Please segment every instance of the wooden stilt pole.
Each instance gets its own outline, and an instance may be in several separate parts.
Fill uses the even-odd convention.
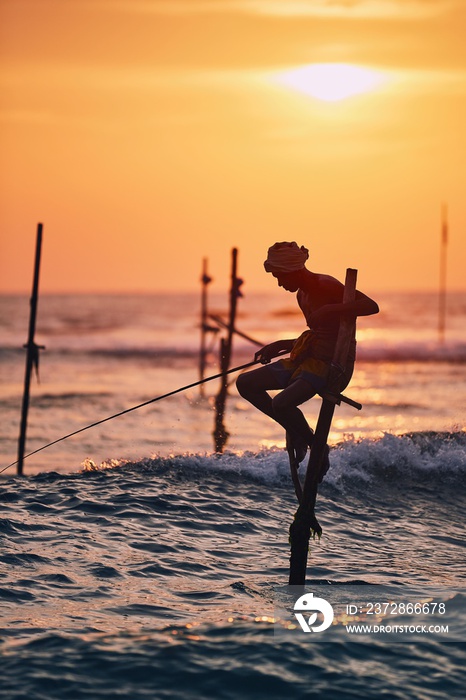
[[[446,284],[447,262],[448,233],[447,210],[445,203],[442,207],[440,254],[439,296],[439,313],[438,326],[439,342],[443,345],[445,338],[446,312]]]
[[[17,474],[22,476],[23,470],[23,464],[26,442],[27,420],[29,404],[30,382],[33,365],[38,369],[39,349],[43,349],[44,346],[38,346],[34,341],[38,300],[39,278],[42,238],[42,231],[43,225],[39,223],[37,229],[37,233],[34,272],[32,294],[30,301],[30,313],[28,339],[27,344],[23,346],[27,349],[25,376],[21,417],[20,432],[18,446]]]
[[[251,336],[240,331],[236,328],[234,328],[234,333],[240,337],[261,348],[264,346],[264,342],[258,340],[252,337]],[[223,328],[228,329],[228,323],[225,323],[221,316],[214,314],[209,314],[209,318],[213,320],[217,325],[219,327]]]
[[[237,276],[237,258],[238,252],[235,247],[232,252],[231,284],[230,291],[230,305],[228,326],[226,339],[221,338],[220,357],[220,371],[225,374],[229,369],[232,351],[232,343],[235,330],[237,303],[238,298],[240,295],[239,288],[242,282]],[[213,431],[215,452],[222,453],[228,437],[228,433],[223,423],[224,418],[225,406],[228,388],[228,378],[225,376],[221,378],[221,386],[215,400],[215,406],[216,412],[214,433]]]
[[[290,543],[291,547],[289,585],[298,585],[303,586],[305,582],[308,552],[311,533],[320,537],[322,530],[315,516],[315,505],[317,493],[320,467],[338,397],[338,380],[346,366],[348,354],[354,334],[355,321],[350,318],[342,318],[340,325],[332,366],[328,383],[329,391],[323,399],[312,445],[302,494],[301,501],[290,529]],[[347,269],[343,300],[345,303],[353,301],[355,297],[357,270]],[[335,390],[334,399],[331,392]]]
[[[207,271],[208,260],[204,257],[201,281],[202,286],[201,291],[201,337],[200,356],[199,373],[201,382],[204,378],[207,358],[206,341],[206,335],[209,329],[207,321],[208,320],[207,299],[207,289],[212,280]],[[200,395],[204,397],[204,384],[200,384]]]

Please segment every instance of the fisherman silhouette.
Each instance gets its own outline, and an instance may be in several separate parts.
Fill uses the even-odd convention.
[[[343,316],[352,318],[379,313],[379,308],[375,301],[357,290],[354,302],[342,303],[344,285],[332,276],[312,272],[305,267],[310,251],[294,242],[278,242],[269,248],[264,266],[277,280],[279,286],[292,293],[297,292],[297,302],[304,315],[308,328],[297,339],[279,340],[265,346],[254,355],[265,366],[239,375],[236,384],[239,394],[253,405],[285,428],[287,449],[297,465],[305,459],[308,448],[313,444],[314,434],[299,406],[324,390],[332,361],[340,320]],[[353,337],[346,367],[340,378],[338,391],[342,392],[351,379],[355,362],[356,341]],[[329,450],[327,445],[318,478],[320,483],[329,467]],[[289,352],[291,357],[271,363],[272,358]],[[269,394],[270,390],[282,390],[272,398]]]

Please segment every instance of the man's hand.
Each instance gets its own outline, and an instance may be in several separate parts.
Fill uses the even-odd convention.
[[[295,340],[279,340],[265,346],[261,349],[255,353],[254,359],[264,364],[270,363],[273,358],[280,354],[284,354],[290,352]]]
[[[264,347],[255,353],[254,358],[255,361],[259,361],[263,364],[268,364],[275,355],[275,353],[270,349],[272,345],[269,345]]]

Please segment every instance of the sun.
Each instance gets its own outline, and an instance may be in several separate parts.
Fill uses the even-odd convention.
[[[278,79],[280,83],[318,99],[329,102],[336,102],[372,90],[385,81],[384,75],[379,71],[345,63],[322,63],[305,66],[279,74]]]

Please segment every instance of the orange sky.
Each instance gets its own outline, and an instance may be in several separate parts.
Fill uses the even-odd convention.
[[[44,223],[41,291],[183,290],[198,287],[202,257],[208,256],[216,290],[228,286],[230,248],[239,247],[239,271],[247,289],[274,289],[274,282],[261,267],[268,247],[278,240],[294,240],[310,248],[309,268],[343,278],[347,266],[359,268],[359,287],[368,293],[388,289],[433,289],[437,288],[441,202],[447,201],[450,227],[448,282],[450,288],[465,289],[466,237],[465,167],[466,161],[466,3],[460,0],[153,0],[0,0],[1,63],[0,88],[0,291],[30,292],[36,224]],[[336,102],[323,102],[278,81],[280,74],[302,66],[333,62],[354,64],[386,72],[389,79],[377,89]]]

